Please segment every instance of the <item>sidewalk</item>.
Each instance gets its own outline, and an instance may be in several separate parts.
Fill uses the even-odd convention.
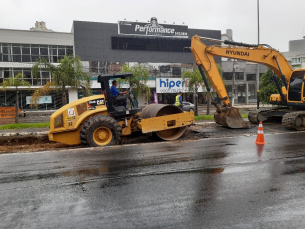
[[[0,130],[0,137],[20,136],[30,136],[28,135],[40,136],[47,135],[49,130],[49,128],[28,128],[26,129],[14,129],[4,130]]]
[[[257,104],[252,104],[248,105],[242,104],[235,104],[235,106],[233,106],[239,109],[240,109],[240,113],[248,113],[249,111],[257,109]],[[206,104],[198,104],[198,114],[200,115],[204,115],[206,114],[207,106]],[[216,112],[216,108],[212,105],[210,105],[210,114],[214,114]],[[260,107],[272,107],[272,105],[264,105],[260,104]]]

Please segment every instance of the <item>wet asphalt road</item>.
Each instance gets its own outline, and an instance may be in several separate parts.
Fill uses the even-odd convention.
[[[204,139],[195,141],[175,142],[118,146],[100,149],[85,149],[65,150],[54,152],[44,152],[0,155],[0,218],[1,228],[305,228],[305,153],[304,146],[305,132],[290,134],[265,135],[267,145],[262,149],[258,149],[254,143],[256,136],[218,139]]]

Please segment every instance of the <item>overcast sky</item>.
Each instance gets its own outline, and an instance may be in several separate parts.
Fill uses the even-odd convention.
[[[167,24],[182,24],[183,22],[191,28],[219,30],[225,33],[226,29],[233,29],[233,40],[245,43],[257,43],[257,0],[149,0],[38,0],[0,0],[1,5],[0,22],[0,28],[18,29],[27,30],[35,25],[35,21],[45,21],[48,28],[55,31],[66,32],[70,32],[73,20],[117,23],[118,20],[124,20],[146,22],[152,17],[157,17],[160,24],[166,21]],[[305,35],[305,19],[304,14],[305,4],[305,0],[260,0],[260,43],[268,44],[277,49],[283,52],[288,50],[288,41],[300,39]]]

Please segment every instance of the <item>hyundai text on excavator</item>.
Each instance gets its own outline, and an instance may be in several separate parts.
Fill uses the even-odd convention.
[[[133,75],[130,73],[120,73],[114,74],[98,76],[98,81],[101,85],[101,89],[106,93],[99,95],[86,97],[70,103],[64,106],[52,114],[50,120],[50,129],[48,135],[50,141],[55,141],[71,145],[82,144],[82,146],[90,146],[92,147],[119,144],[122,136],[130,135],[133,132],[140,131],[146,134],[153,134],[164,140],[175,140],[182,136],[187,126],[194,123],[194,112],[184,112],[178,107],[172,105],[156,104],[152,104],[145,107],[142,111],[135,106],[135,99],[131,87],[126,95],[126,99],[129,100],[130,107],[124,107],[125,101],[114,98],[110,93],[109,80],[116,78],[124,79]]]
[[[279,94],[274,94],[270,96],[270,104],[281,105],[277,107],[260,109],[249,113],[248,117],[250,122],[256,124],[261,121],[270,121],[281,120],[283,125],[288,129],[301,130],[305,130],[305,69],[301,69],[293,70],[286,59],[283,54],[269,46],[264,44],[254,45],[229,41],[212,40],[216,42],[222,42],[228,46],[215,45],[207,46],[201,40],[211,40],[208,38],[203,38],[196,35],[192,38],[191,45],[191,49],[195,58],[195,61],[198,66],[204,80],[206,82],[204,71],[211,82],[218,95],[223,103],[221,107],[218,102],[213,102],[218,111],[214,115],[216,123],[235,128],[243,128],[245,124],[236,108],[232,107],[227,93],[216,66],[214,56],[217,56],[253,62],[265,65],[275,73],[273,78],[279,92]],[[283,81],[284,86],[281,89],[278,79]]]

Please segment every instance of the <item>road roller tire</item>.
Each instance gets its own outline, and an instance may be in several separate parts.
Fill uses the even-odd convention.
[[[80,132],[80,137],[81,143],[83,147],[93,147],[106,146],[118,144],[121,142],[122,129],[121,128],[117,121],[113,118],[109,116],[102,115],[98,115],[88,119],[84,124]]]

